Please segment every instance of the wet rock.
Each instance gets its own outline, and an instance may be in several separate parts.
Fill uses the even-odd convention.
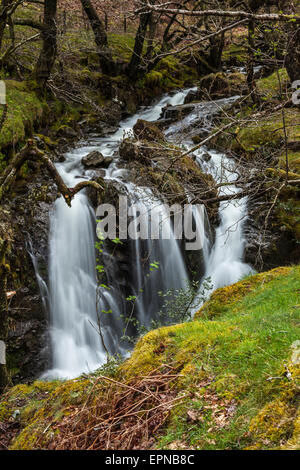
[[[191,90],[187,95],[185,99],[184,104],[189,104],[195,101],[199,100],[199,90]]]
[[[140,151],[140,147],[138,142],[133,141],[129,139],[125,139],[121,144],[119,150],[120,157],[127,161],[139,160]]]
[[[101,152],[97,151],[92,151],[81,160],[82,163],[84,167],[88,169],[101,168],[108,168],[114,160],[112,157],[105,157]]]
[[[209,162],[211,159],[211,155],[208,153],[204,153],[201,158],[206,162]]]
[[[58,160],[59,163],[63,163],[66,159],[64,155],[59,155]]]
[[[81,163],[87,168],[96,168],[102,166],[105,160],[105,158],[102,153],[96,150],[91,152],[90,153],[82,158]]]
[[[177,121],[181,119],[186,116],[194,110],[194,105],[192,104],[183,104],[185,105],[172,106],[168,106],[162,110],[162,118],[168,120],[173,121]]]
[[[161,141],[165,141],[165,138],[163,132],[154,124],[150,122],[143,120],[139,119],[133,128],[134,135],[136,139],[150,141],[157,141],[155,142]]]
[[[58,130],[56,134],[57,137],[73,138],[77,138],[78,136],[78,134],[76,130],[68,126],[64,125],[58,129]]]
[[[106,173],[105,169],[97,169],[93,170],[92,176],[92,180],[103,179],[106,175]]]
[[[105,121],[103,121],[103,116],[101,117],[97,115],[92,115],[94,116],[88,116],[79,122],[79,125],[83,132],[90,135],[94,133],[95,135],[99,136],[103,136],[109,134],[115,133],[118,129],[118,127]]]
[[[197,92],[197,99],[200,100],[219,99],[228,97],[236,95],[242,95],[247,89],[246,84],[245,75],[241,73],[236,73],[228,74],[220,72],[218,73],[213,73],[203,77],[200,79],[199,88]]]

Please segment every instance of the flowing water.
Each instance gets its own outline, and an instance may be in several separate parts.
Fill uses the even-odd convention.
[[[97,288],[95,249],[95,214],[85,193],[78,193],[69,208],[61,197],[56,201],[51,218],[51,227],[49,241],[49,297],[51,328],[52,369],[44,374],[45,377],[71,378],[96,369],[106,360],[106,348],[113,352],[120,350],[119,340],[123,326],[119,316],[124,314],[125,303],[121,296],[117,283],[112,281],[111,289]],[[141,241],[138,237],[138,226],[132,228],[136,235],[132,243],[132,257],[130,269],[135,273],[131,288],[136,297],[135,314],[143,324],[147,325],[160,307],[156,292],[184,288],[189,277],[181,247],[175,238],[170,220],[166,217],[171,236],[169,240],[149,240]],[[247,215],[247,200],[223,202],[220,208],[221,225],[217,228],[214,246],[210,249],[208,237],[203,231],[203,219],[196,215],[197,227],[204,239],[203,253],[205,264],[205,276],[211,278],[214,288],[233,283],[251,271],[250,267],[243,262],[244,243],[243,222]],[[191,88],[177,93],[172,96],[166,95],[152,106],[121,122],[118,131],[101,139],[94,135],[88,144],[81,145],[65,155],[65,162],[57,164],[57,169],[69,187],[74,187],[80,180],[91,176],[81,165],[81,158],[93,150],[99,150],[105,157],[114,155],[125,135],[130,134],[135,123],[140,119],[155,121],[160,118],[163,108],[168,104],[173,106],[182,104]],[[125,187],[130,200],[136,203],[133,210],[147,217],[150,210],[160,216],[164,208],[148,188],[139,188],[127,181],[127,171],[118,168],[116,159],[106,171],[106,179],[117,181]],[[232,162],[225,155],[210,151],[210,162],[204,162],[202,158],[205,149],[200,149],[195,156],[201,168],[213,175],[218,182],[231,181],[232,185],[226,186],[221,190],[224,195],[238,191],[234,184],[236,175],[232,170]],[[193,144],[188,131],[203,117],[216,113],[225,104],[221,102],[212,109],[210,104],[200,106],[179,124],[172,124],[166,131],[167,138],[189,147]],[[103,309],[109,309],[113,312],[102,325],[105,348],[99,335],[97,313]],[[141,253],[144,249],[151,254],[148,263],[159,262],[159,269],[149,273],[142,260]],[[201,126],[209,127],[209,120],[205,123]]]

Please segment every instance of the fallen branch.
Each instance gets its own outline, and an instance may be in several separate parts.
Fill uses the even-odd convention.
[[[14,158],[12,162],[8,166],[0,178],[0,201],[5,193],[8,191],[22,165],[28,160],[32,160],[39,161],[45,165],[50,175],[56,184],[60,193],[64,198],[69,207],[71,207],[71,201],[78,192],[88,187],[91,187],[100,192],[104,189],[102,186],[94,181],[84,181],[79,183],[73,188],[68,188],[61,177],[52,161],[46,153],[37,148],[35,142],[31,139],[29,139],[25,147]]]
[[[135,11],[136,14],[146,14],[152,11],[160,13],[167,14],[190,16],[199,18],[202,17],[211,17],[232,18],[245,19],[259,21],[284,22],[288,22],[292,21],[298,23],[300,22],[300,18],[298,15],[276,14],[256,14],[249,12],[245,11],[211,10],[189,10],[185,9],[166,8],[162,6],[157,6],[153,5],[148,2],[146,6]]]

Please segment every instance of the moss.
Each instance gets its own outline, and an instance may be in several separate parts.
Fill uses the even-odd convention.
[[[242,128],[235,128],[235,141],[233,141],[232,149],[236,151],[242,151],[251,156],[258,148],[265,146],[279,147],[284,140],[284,135],[282,117],[281,111],[273,113],[272,115],[260,119]],[[289,109],[285,111],[286,127],[288,143],[300,140],[300,111],[296,109]]]
[[[150,332],[138,342],[129,360],[125,362],[125,364],[121,366],[118,376],[123,377],[125,376],[128,379],[132,377],[148,373],[153,370],[161,364],[162,356],[173,334],[181,325],[174,325],[176,326],[161,328]]]
[[[279,378],[280,382],[277,386],[280,390],[279,397],[267,404],[252,420],[249,427],[249,431],[254,442],[252,449],[259,449],[278,446],[283,443],[287,443],[287,445],[300,446],[298,427],[298,417],[300,401],[300,365],[294,366],[290,363],[288,367],[280,372]],[[280,375],[283,377],[280,381]],[[288,371],[288,378],[286,375]]]
[[[263,100],[277,99],[281,99],[281,95],[285,92],[288,85],[290,81],[287,73],[285,67],[284,69],[280,69],[269,76],[261,79],[257,80],[256,85],[259,92]]]
[[[241,94],[242,90],[246,83],[245,75],[241,73],[229,73],[218,72],[216,73],[212,73],[201,78],[199,82],[199,88],[201,92],[200,98],[207,99],[219,99],[225,97],[229,97]]]
[[[291,171],[292,172],[300,174],[300,151],[288,151],[288,155],[289,167]],[[286,163],[286,154],[285,152],[280,155],[279,160],[279,166],[281,169],[285,169]]]
[[[109,44],[112,49],[114,58],[118,60],[118,61],[122,60],[126,62],[131,58],[132,52],[134,48],[134,34],[130,33],[119,34],[109,33],[108,36]]]
[[[247,60],[248,53],[247,48],[246,41],[241,40],[237,43],[230,41],[228,45],[224,50],[222,56],[222,60],[227,63],[231,65],[244,67]]]
[[[292,268],[286,267],[280,267],[265,273],[260,273],[232,285],[217,289],[211,296],[208,302],[206,302],[202,308],[195,314],[195,318],[213,318],[233,308],[235,303],[239,302],[243,297],[255,291],[259,287],[262,289],[268,286],[268,282],[277,278],[290,272]]]
[[[0,422],[8,420],[11,417],[12,413],[12,408],[10,403],[6,401],[2,401],[0,404]]]
[[[43,114],[48,108],[45,102],[41,101],[33,90],[31,90],[25,82],[18,82],[14,80],[6,80],[8,112],[8,114],[0,135],[0,149],[13,145],[15,145],[23,140],[27,133],[31,131],[35,123],[42,118]]]
[[[153,70],[137,81],[137,87],[141,89],[147,89],[148,86],[152,90],[160,91],[161,92],[170,90],[176,88],[181,88],[189,84],[194,83],[197,78],[195,69],[186,65],[183,60],[181,62],[181,57],[171,56],[161,60],[154,70]]]

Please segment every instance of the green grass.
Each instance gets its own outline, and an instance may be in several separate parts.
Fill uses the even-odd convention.
[[[283,435],[278,438],[269,432],[268,424],[262,424],[264,439],[257,438],[258,430],[250,432],[251,420],[262,412],[265,406],[288,391],[293,399],[299,400],[299,396],[284,375],[284,363],[290,356],[292,343],[300,338],[300,307],[299,303],[300,281],[300,268],[293,268],[288,273],[279,271],[272,280],[254,277],[247,280],[248,284],[255,283],[254,291],[235,302],[229,302],[228,309],[223,297],[224,289],[216,293],[214,299],[214,307],[217,315],[216,319],[204,319],[171,328],[161,336],[150,338],[146,348],[142,341],[126,368],[130,374],[141,368],[145,372],[147,362],[150,368],[152,343],[166,342],[167,350],[165,360],[175,365],[182,365],[184,378],[180,388],[190,395],[173,413],[164,436],[159,439],[158,448],[173,448],[175,442],[177,447],[202,449],[273,448],[280,445],[280,439],[287,440],[292,431],[283,427]],[[193,413],[198,419],[192,424],[188,419],[188,411]],[[216,309],[217,296],[220,295],[220,307]],[[230,407],[235,410],[233,416],[229,414]],[[299,380],[299,367],[294,380]],[[267,380],[277,375],[281,379]],[[229,288],[225,289],[230,300]],[[205,309],[200,313],[206,317]]]
[[[177,394],[183,397],[181,403],[173,409],[162,433],[157,436],[156,448],[187,449],[253,449],[300,448],[299,404],[300,350],[297,363],[291,361],[292,346],[300,337],[300,267],[278,269],[251,277],[233,286],[218,290],[199,312],[197,320],[152,331],[139,341],[131,357],[115,371],[115,378],[126,383],[135,377],[146,374],[163,364],[168,364],[179,370],[181,375],[174,386]],[[59,423],[74,406],[81,408],[87,399],[93,381],[86,377],[74,381],[42,383],[37,382],[30,386],[23,385],[13,388],[0,403],[0,420],[8,420],[16,408],[21,410],[22,431],[11,446],[16,449],[47,447],[47,440],[51,438],[51,426]],[[103,382],[94,394],[93,400],[101,400],[106,386]]]

